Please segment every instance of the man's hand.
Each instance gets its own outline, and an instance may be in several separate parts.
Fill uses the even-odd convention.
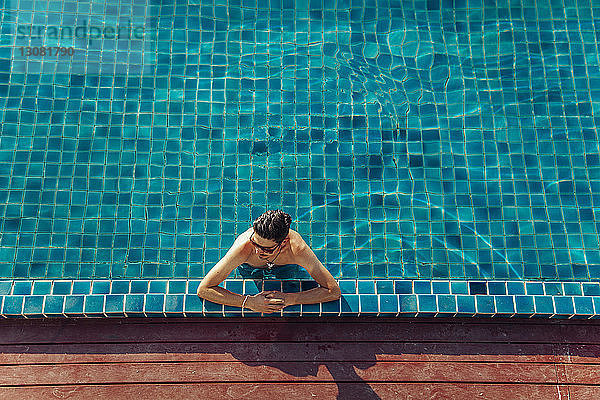
[[[269,297],[277,293],[282,294],[281,292],[273,291],[264,291],[249,297],[245,306],[256,312],[265,313],[271,313],[282,310],[286,305],[284,299],[280,297]]]
[[[276,291],[271,291],[270,293],[265,296],[269,299],[279,299],[283,301],[283,307],[293,305],[292,298],[293,294]]]

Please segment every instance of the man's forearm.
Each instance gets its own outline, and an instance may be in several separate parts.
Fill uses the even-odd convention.
[[[326,302],[336,300],[340,298],[339,292],[332,291],[326,287],[318,287],[312,289],[296,293],[286,293],[286,295],[289,295],[292,304],[312,304]]]
[[[241,307],[242,303],[244,299],[244,296],[234,293],[230,291],[219,286],[198,290],[198,296],[205,299],[215,303],[222,304],[230,306]]]

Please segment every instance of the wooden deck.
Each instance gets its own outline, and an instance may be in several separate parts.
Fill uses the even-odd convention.
[[[293,319],[86,319],[3,320],[0,330],[0,399],[86,399],[106,397],[113,399],[343,399],[446,399],[600,399],[600,323],[593,321],[572,321],[504,319],[385,319],[381,318]]]

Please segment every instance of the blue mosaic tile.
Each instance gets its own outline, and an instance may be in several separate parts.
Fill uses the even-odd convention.
[[[457,295],[457,300],[458,314],[468,315],[472,315],[476,313],[475,302],[475,296]]]
[[[570,282],[564,282],[563,285],[563,291],[565,295],[570,296],[580,296],[583,294],[582,291],[582,287],[580,283]]]
[[[457,312],[456,296],[452,295],[438,295],[438,307],[440,313],[449,314],[453,314]]]
[[[146,315],[151,316],[163,316],[164,314],[165,298],[165,294],[147,294],[145,301],[145,311]],[[222,313],[222,306],[220,306],[220,310]],[[209,303],[208,301],[205,303]]]
[[[394,292],[394,286],[392,281],[385,281],[379,280],[377,281],[376,282],[376,293],[379,294],[393,294]]]
[[[434,294],[450,294],[450,282],[446,281],[433,281],[432,284],[432,290]]]
[[[282,314],[287,317],[288,316],[300,316],[301,314],[301,306],[299,305],[292,305],[284,308]],[[342,303],[340,302],[338,307],[342,310],[343,306]]]
[[[515,308],[517,313],[522,314],[526,316],[534,314],[535,310],[534,305],[534,301],[532,296],[515,296]]]
[[[360,302],[360,309],[361,315],[366,314],[377,314],[379,311],[378,296],[371,294],[359,294]]]
[[[544,288],[543,283],[539,282],[526,282],[526,291],[527,295],[544,295]]]
[[[375,282],[373,281],[368,281],[358,280],[357,283],[358,293],[361,294],[375,294]]]
[[[203,307],[204,305],[204,312],[207,314],[222,314],[223,310],[223,305],[222,305],[208,301],[209,300],[204,300]]]
[[[105,281],[95,280],[97,281],[92,281],[92,294],[109,294],[110,292],[110,281]]]
[[[600,294],[600,284],[596,283],[583,283],[583,294],[586,296],[599,296]]]
[[[561,283],[545,282],[544,285],[545,294],[551,296],[559,296],[563,295],[562,285]]]
[[[379,310],[380,314],[397,314],[398,310],[398,295],[388,294],[384,294],[379,297]]]
[[[122,294],[112,294],[106,296],[104,312],[108,315],[124,315],[124,306],[125,296]]]
[[[188,281],[187,290],[187,294],[196,294],[197,292],[197,290],[201,281],[199,280],[190,280]]]
[[[593,296],[592,299],[594,306],[595,313],[593,317],[591,318],[600,318],[600,296]]]
[[[573,297],[567,296],[552,296],[555,304],[555,314],[562,315],[567,315],[569,316],[574,314],[574,306]]]
[[[469,294],[468,282],[451,282],[451,293],[454,294]]]
[[[125,296],[124,311],[127,316],[144,316],[144,306],[145,296],[142,294],[129,294]],[[201,302],[197,296],[193,296],[195,297]]]
[[[401,281],[397,280],[395,281],[394,282],[394,286],[395,294],[412,294],[413,292],[412,281],[406,280]]]
[[[186,292],[187,283],[184,279],[180,281],[171,281],[169,282],[168,291],[169,294],[185,294]],[[241,283],[240,286],[240,292],[241,290]]]
[[[135,294],[144,294],[148,293],[149,289],[149,281],[141,280],[132,280],[130,286],[130,293]]]
[[[6,316],[17,315],[22,315],[23,311],[24,301],[24,296],[18,295],[11,296],[4,296],[4,300],[2,306],[2,314]]]
[[[30,296],[25,296],[23,310],[23,314],[28,317],[43,317],[43,310],[44,296],[40,295],[32,295]]]
[[[225,289],[226,289],[235,293],[241,294],[243,291],[243,281],[236,280],[232,280],[230,281],[225,281]]]
[[[341,309],[341,305],[340,301],[332,301],[330,302],[322,303],[321,306],[321,314],[324,315],[339,315]],[[289,307],[287,307],[283,309],[285,310]]]
[[[271,316],[332,315],[352,315],[453,316],[488,316],[497,315],[506,316],[570,318],[595,318],[595,298],[600,296],[593,296],[599,285],[593,284],[582,285],[575,282],[546,282],[541,285],[528,286],[528,290],[535,292],[546,287],[549,292],[557,291],[576,294],[574,296],[488,295],[412,294],[357,294],[344,293],[341,300],[314,305],[298,305],[286,307],[283,311],[270,314]],[[10,313],[4,316],[17,316],[24,315],[29,317],[52,316],[167,316],[172,317],[212,315],[217,316],[260,316],[247,308],[243,313],[239,307],[224,306],[202,300],[194,294],[178,293],[174,294],[160,293],[148,294],[146,299],[143,293],[127,293],[126,287],[131,291],[136,290],[128,281],[109,281],[110,290],[124,293],[101,295],[24,295],[26,300],[15,300],[15,295],[2,297],[2,302]],[[88,292],[92,281],[40,281],[37,291],[46,292],[51,287],[56,288],[56,292],[69,293],[72,287],[74,292]],[[229,280],[223,285],[239,294],[256,294],[258,289],[253,280]],[[503,293],[505,287],[507,293],[525,291],[523,282],[508,282],[492,281],[485,289],[491,292]],[[305,290],[316,285],[307,281],[288,280],[284,281],[269,281],[281,286],[285,292],[297,292],[304,286]],[[437,287],[442,291],[449,291],[453,288],[461,291],[469,287],[462,285],[454,286],[449,281],[427,281],[433,289],[435,282],[445,283]],[[394,284],[380,285],[374,280],[374,290],[391,291],[399,288]],[[180,283],[171,290],[180,292],[190,291],[187,281],[175,281]],[[357,281],[345,280],[342,285],[352,292],[357,292]],[[95,289],[103,292],[107,287],[103,280]],[[411,285],[402,285],[400,289],[406,291],[413,283],[408,281]],[[21,306],[22,312],[14,311]],[[162,288],[168,291],[168,285]]]
[[[57,295],[67,295],[71,294],[71,291],[73,283],[72,281],[54,281],[52,290],[52,294]]]
[[[0,281],[0,295],[10,295],[12,288],[12,281]]]
[[[96,316],[104,314],[104,307],[105,295],[89,295],[85,297],[84,310],[84,314],[88,316]]]
[[[168,294],[165,299],[165,311],[167,314],[167,316],[183,316],[184,308],[184,294],[172,294],[174,295]],[[236,311],[241,311],[238,307]]]
[[[474,295],[484,295],[488,293],[487,290],[487,286],[486,282],[469,282],[469,294]]]
[[[593,302],[591,297],[585,297],[578,296],[574,297],[575,313],[578,315],[584,315],[586,316],[594,314],[594,307]]]
[[[254,295],[259,293],[260,292],[255,283],[251,281],[246,281],[248,280],[244,281],[244,292],[242,292],[246,295]]]
[[[282,285],[281,281],[271,280],[264,280],[263,283],[263,291],[281,291],[282,289]]]
[[[32,288],[33,282],[31,281],[15,281],[13,286],[12,293],[14,295],[30,295],[32,292]]]
[[[509,281],[511,282],[507,282],[507,293],[510,295],[521,295],[525,294],[525,286],[524,282],[519,282]]]
[[[554,315],[555,313],[553,301],[552,296],[534,296],[535,312],[538,315]]]
[[[418,307],[420,313],[437,313],[438,309],[437,308],[437,299],[435,295],[418,295]]]
[[[320,315],[321,311],[321,304],[317,303],[318,304],[301,304],[301,314],[304,315]]]
[[[345,315],[356,315],[360,312],[359,303],[359,295],[344,295],[341,299],[341,312]]]
[[[34,281],[33,289],[32,294],[35,295],[44,295],[49,294],[51,293],[52,285],[52,281]]]
[[[480,314],[495,314],[496,311],[494,301],[494,296],[486,296],[483,295],[479,296],[475,296],[476,301],[477,313]]]
[[[414,289],[414,293],[419,294],[431,294],[432,292],[431,282],[427,281],[414,281],[413,285]],[[359,291],[359,293],[363,293],[360,290]]]
[[[197,295],[193,294],[186,294],[184,300],[184,311],[187,316],[201,316],[203,313],[203,304],[202,300]]]
[[[79,280],[73,282],[72,291],[73,296],[77,294],[81,295],[85,295],[90,294],[91,288],[91,281],[83,281]]]
[[[515,313],[515,300],[513,296],[494,296],[496,312],[499,314],[507,314],[511,315]]]
[[[55,295],[49,295],[45,297],[43,313],[48,316],[58,315],[62,315],[64,312],[64,308],[65,296]]]
[[[504,282],[489,282],[487,283],[488,289],[488,293],[491,295],[505,295],[507,292],[506,283]]]
[[[85,297],[82,295],[72,295],[65,297],[64,310],[64,314],[68,316],[81,316],[84,312],[84,307]]]
[[[294,280],[284,280],[286,281],[282,281],[282,291],[288,293],[297,293],[301,291],[301,286],[300,281]]]
[[[157,280],[151,280],[149,284],[149,289],[148,293],[159,294],[166,294],[167,292],[167,286],[168,282],[167,281]]]
[[[117,281],[112,281],[111,286],[110,293],[113,294],[126,294],[130,292],[130,281],[124,280],[115,280]]]

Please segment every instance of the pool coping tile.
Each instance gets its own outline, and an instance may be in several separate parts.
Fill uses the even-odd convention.
[[[487,281],[352,279],[339,279],[341,299],[324,303],[291,305],[267,316],[354,316],[423,317],[491,317],[498,316],[516,318],[560,318],[593,319],[600,318],[600,284],[593,282]],[[45,280],[38,281],[26,280],[0,281],[0,304],[1,316],[5,318],[106,317],[184,317],[206,316],[223,317],[262,315],[251,310],[217,304],[200,298],[195,293],[200,280],[196,279],[153,280],[149,279],[83,280]],[[241,295],[256,295],[261,289],[295,292],[319,286],[312,280],[266,280],[257,287],[255,280],[229,279],[222,286]]]

